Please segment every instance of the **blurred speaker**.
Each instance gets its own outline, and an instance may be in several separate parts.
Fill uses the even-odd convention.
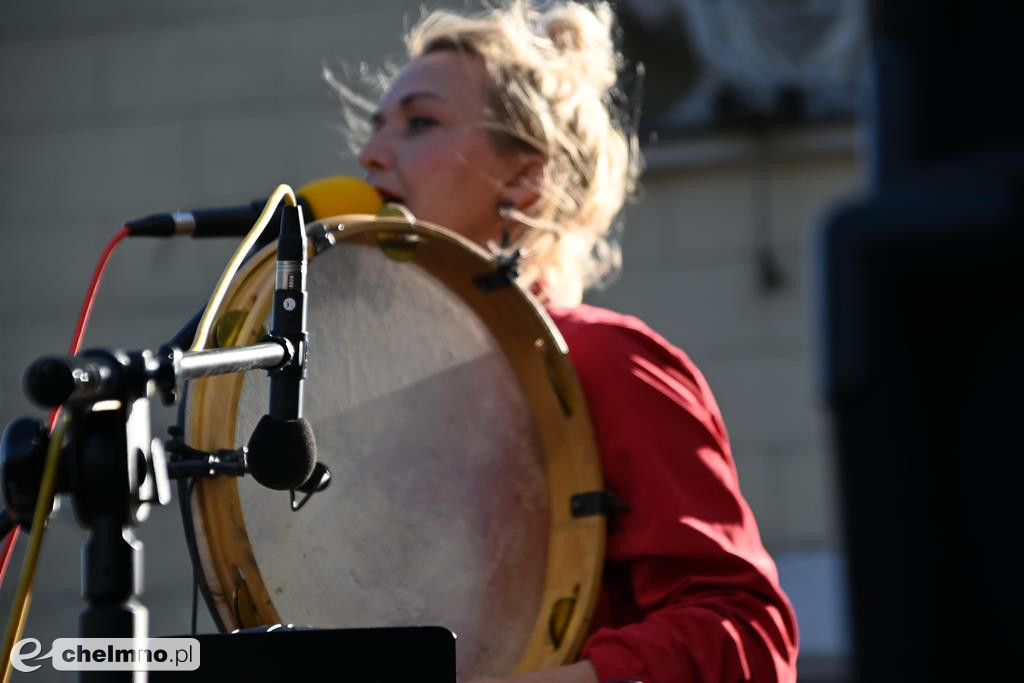
[[[1016,665],[1014,632],[1020,610],[1015,556],[1024,483],[1017,475],[1024,448],[1024,286],[1022,213],[1015,201],[1021,189],[961,186],[895,192],[838,211],[829,223],[823,241],[826,389],[833,412],[844,512],[858,681],[938,681],[954,662],[1008,674]],[[989,674],[972,680],[996,680]]]
[[[1024,485],[1018,474],[1024,443],[1024,152],[1021,133],[1024,109],[1011,87],[1014,22],[1006,3],[875,2],[872,8],[872,194],[835,211],[819,234],[818,285],[823,388],[832,410],[846,537],[857,679],[863,681],[935,681],[966,670],[970,680],[1006,680],[1017,676],[1016,651],[1020,604],[1016,555]]]

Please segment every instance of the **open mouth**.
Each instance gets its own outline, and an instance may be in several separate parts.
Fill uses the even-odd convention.
[[[404,205],[404,201],[401,196],[387,190],[379,188],[376,188],[382,199],[383,203],[396,203]]]

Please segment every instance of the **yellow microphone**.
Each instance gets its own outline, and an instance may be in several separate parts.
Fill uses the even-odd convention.
[[[126,222],[130,236],[167,237],[178,235],[189,235],[196,238],[219,237],[242,237],[247,234],[260,215],[267,200],[261,199],[242,206],[201,209],[155,214]],[[297,191],[297,199],[307,220],[313,221],[341,214],[376,214],[383,205],[381,196],[370,184],[360,178],[345,176],[333,176],[312,181]]]
[[[296,193],[300,204],[305,200],[304,211],[310,221],[346,214],[376,214],[384,204],[382,198],[375,188],[362,179],[349,176],[333,176],[313,181],[298,189]]]

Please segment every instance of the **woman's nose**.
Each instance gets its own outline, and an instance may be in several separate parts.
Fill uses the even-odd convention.
[[[391,153],[389,144],[379,132],[375,132],[370,138],[360,152],[358,159],[363,168],[370,172],[385,170],[391,166]]]

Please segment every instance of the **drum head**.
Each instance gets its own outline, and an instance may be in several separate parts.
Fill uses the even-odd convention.
[[[330,469],[332,483],[295,512],[290,509],[288,492],[269,491],[248,478],[203,480],[195,501],[197,549],[213,608],[225,629],[279,622],[328,627],[443,625],[457,634],[457,665],[462,676],[498,675],[546,664],[563,648],[571,621],[584,625],[591,597],[580,600],[581,588],[592,589],[603,553],[603,521],[566,516],[572,494],[600,488],[600,473],[584,405],[560,338],[541,310],[518,287],[484,282],[495,266],[489,257],[455,236],[435,228],[378,220],[332,230],[337,245],[323,250],[310,262],[308,282],[310,353],[303,408],[316,436],[318,460]],[[267,408],[269,381],[264,372],[196,382],[188,408],[190,443],[205,448],[242,446]],[[272,248],[256,257],[237,278],[220,314],[235,323],[233,344],[257,342],[267,330],[274,258]],[[564,549],[554,528],[579,523]],[[573,562],[584,567],[564,576],[556,566]]]

